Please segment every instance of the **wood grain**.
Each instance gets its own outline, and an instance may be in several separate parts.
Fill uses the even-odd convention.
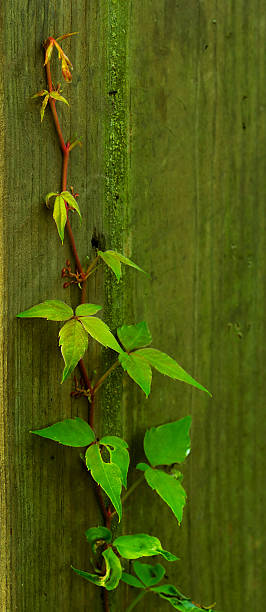
[[[1,468],[1,609],[11,612],[78,612],[102,609],[99,592],[71,573],[70,566],[90,568],[84,530],[102,522],[86,471],[82,470],[78,453],[29,436],[29,431],[75,414],[86,417],[87,405],[70,399],[71,382],[59,385],[63,362],[56,348],[58,325],[41,321],[17,321],[15,314],[47,298],[60,298],[75,306],[79,293],[61,288],[60,271],[70,253],[67,244],[61,247],[52,218],[43,204],[45,194],[60,187],[61,158],[49,114],[41,126],[38,105],[29,97],[44,86],[42,41],[49,35],[79,30],[79,37],[63,44],[74,65],[73,84],[63,88],[73,110],[60,108],[64,133],[83,139],[83,148],[73,152],[69,181],[79,193],[84,225],[73,220],[83,258],[92,252],[91,236],[98,236],[102,247],[120,249],[151,273],[151,281],[129,269],[121,286],[98,272],[89,290],[90,302],[105,303],[105,318],[114,330],[117,325],[147,319],[157,347],[170,354],[213,393],[213,398],[154,373],[151,397],[147,400],[118,370],[100,396],[95,420],[98,431],[122,434],[129,441],[133,467],[143,457],[142,442],[146,428],[192,413],[192,452],[186,463],[183,480],[189,499],[180,529],[167,507],[144,485],[125,507],[124,533],[146,531],[160,537],[164,546],[182,558],[181,563],[167,565],[168,579],[202,605],[217,601],[217,609],[225,612],[264,609],[265,515],[265,318],[263,313],[265,264],[265,20],[262,0],[229,0],[226,4],[210,0],[97,0],[23,2],[9,0],[0,9],[2,39],[1,96],[1,313]],[[112,611],[124,610],[133,596],[129,588],[120,587],[112,602]],[[88,358],[89,367],[108,367],[111,356],[93,347]],[[137,608],[147,612],[167,609],[167,604],[148,595]],[[123,392],[123,411],[118,409]],[[130,483],[138,476],[133,470]]]
[[[178,1],[132,3],[130,28],[131,170],[130,178],[131,236],[135,260],[152,273],[151,285],[139,275],[132,283],[135,318],[148,318],[156,345],[172,355],[213,393],[212,401],[197,391],[155,375],[151,397],[146,401],[139,392],[135,393],[135,411],[128,410],[127,429],[139,461],[142,457],[139,435],[151,424],[158,424],[189,413],[193,416],[191,457],[187,460],[184,482],[189,494],[183,525],[179,530],[164,505],[142,489],[138,507],[142,528],[146,527],[146,507],[152,507],[152,533],[161,533],[163,544],[181,556],[183,562],[169,570],[169,577],[196,601],[207,604],[216,601],[218,611],[260,610],[264,607],[263,568],[265,564],[265,522],[262,515],[265,502],[264,472],[265,468],[265,421],[264,416],[265,372],[265,318],[263,313],[265,256],[265,57],[264,49],[265,23],[262,2],[179,2]],[[152,610],[157,603],[148,599],[139,605],[139,610]],[[132,529],[136,518],[132,510]]]

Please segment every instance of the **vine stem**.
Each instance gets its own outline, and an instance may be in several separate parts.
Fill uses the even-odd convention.
[[[127,608],[126,612],[131,612],[139,602],[144,596],[146,594],[146,590],[143,590],[133,601],[129,607]]]
[[[65,143],[60,124],[56,108],[56,100],[50,97],[49,100],[50,106],[54,121],[55,126],[58,136],[63,157],[62,176],[62,191],[65,191],[67,188],[67,179],[69,159],[70,149],[70,142]],[[78,254],[73,233],[72,230],[69,219],[67,214],[67,229],[71,246],[75,260],[77,268],[81,275],[84,275],[84,273]],[[53,87],[51,73],[50,61],[48,61],[46,65],[46,72],[48,88],[49,92],[53,92]]]
[[[58,137],[63,158],[62,169],[62,182],[61,180],[62,191],[67,191],[67,180],[69,163],[70,147],[70,143],[65,141],[62,132],[56,108],[56,100],[50,97],[49,102],[54,122],[55,127]],[[67,211],[67,230],[72,251],[78,271],[83,278],[81,298],[81,303],[85,303],[86,299],[86,275],[81,264],[76,245],[68,214],[68,206],[65,202]],[[78,364],[83,379],[86,386],[91,392],[91,398],[89,414],[89,425],[93,428],[94,415],[95,391],[92,387],[83,359],[81,359]],[[105,525],[110,529],[112,518],[112,514],[109,508],[106,509],[100,486],[98,484],[96,488],[98,501],[102,512]],[[46,69],[47,83],[49,92],[53,92],[53,86],[51,73],[50,60],[46,64]],[[105,588],[103,598],[105,612],[110,612],[108,591]],[[97,389],[103,381],[107,377],[108,373],[105,373],[95,386]]]
[[[110,367],[98,380],[93,388],[93,395],[95,395],[103,383],[112,371],[119,365],[119,361],[117,359]]]
[[[66,148],[66,147],[62,132],[57,113],[56,108],[56,102],[54,98],[49,97],[49,101],[50,107],[52,113],[55,126],[58,136],[62,152],[63,154]],[[46,70],[47,82],[49,93],[53,92],[53,87],[51,73],[50,62],[48,61],[46,65]]]
[[[105,588],[103,591],[103,596],[105,612],[110,612],[109,599],[108,591]]]

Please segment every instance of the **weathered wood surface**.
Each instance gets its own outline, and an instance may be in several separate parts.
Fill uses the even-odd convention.
[[[61,247],[50,215],[41,204],[47,191],[58,189],[61,161],[50,117],[40,126],[38,111],[30,96],[44,86],[41,41],[49,34],[79,30],[80,36],[65,44],[74,63],[73,85],[63,88],[72,105],[71,121],[63,108],[64,131],[84,139],[83,151],[74,151],[69,182],[78,190],[85,220],[81,230],[76,222],[81,254],[90,253],[93,230],[103,234],[107,247],[120,247],[151,273],[151,281],[130,271],[120,289],[106,277],[104,293],[100,274],[90,288],[90,301],[106,300],[106,317],[112,325],[148,319],[156,346],[176,357],[181,364],[213,392],[213,400],[196,391],[155,374],[149,400],[125,380],[122,418],[117,410],[121,393],[121,375],[101,395],[107,410],[99,429],[122,433],[130,443],[134,463],[142,458],[142,438],[146,428],[188,414],[193,414],[192,452],[186,463],[184,483],[190,495],[181,529],[168,510],[144,485],[128,505],[123,529],[160,535],[163,544],[183,559],[169,568],[169,578],[198,602],[211,604],[214,600],[223,612],[264,609],[265,525],[265,420],[264,415],[265,327],[263,314],[265,261],[265,62],[264,58],[265,18],[262,0],[234,1],[119,0],[28,3],[8,0],[0,9],[2,31],[1,190],[2,247],[1,256],[3,359],[1,422],[2,526],[1,551],[1,608],[9,612],[100,611],[102,607],[94,589],[71,573],[70,564],[86,568],[88,551],[84,538],[85,528],[100,521],[86,472],[81,470],[78,453],[31,437],[28,431],[73,414],[86,415],[86,406],[69,399],[70,383],[59,386],[62,361],[55,349],[57,324],[15,320],[16,313],[46,298],[60,297],[74,304],[78,294],[61,289],[60,271],[69,253],[68,246]],[[113,602],[113,611],[124,610],[132,595],[122,588]],[[138,610],[165,610],[168,605],[147,596]]]

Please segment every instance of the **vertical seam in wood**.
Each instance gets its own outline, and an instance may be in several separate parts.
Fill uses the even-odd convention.
[[[8,531],[8,516],[7,512],[8,504],[7,500],[8,496],[7,468],[8,466],[8,450],[6,442],[7,431],[6,414],[7,399],[6,396],[6,358],[4,328],[5,324],[5,310],[6,312],[4,285],[4,202],[5,198],[4,179],[4,155],[5,147],[4,109],[3,107],[4,95],[2,76],[0,78],[0,132],[1,136],[0,141],[1,145],[0,160],[0,197],[1,205],[0,209],[1,213],[0,224],[0,476],[1,484],[0,491],[1,533],[0,577],[0,597],[1,609],[6,611],[10,610],[10,593],[9,584],[7,578],[9,573],[8,568],[10,564],[10,551]]]

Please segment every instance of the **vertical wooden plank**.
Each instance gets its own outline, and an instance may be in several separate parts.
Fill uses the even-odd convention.
[[[147,402],[138,391],[134,391],[134,410],[132,410],[132,386],[128,386],[128,434],[138,462],[142,457],[140,438],[147,427],[193,413],[192,450],[185,472],[185,484],[190,494],[182,527],[178,529],[166,507],[143,487],[138,501],[139,531],[145,528],[147,507],[152,504],[152,519],[149,515],[151,533],[161,533],[164,544],[182,556],[182,564],[169,570],[169,576],[197,601],[208,604],[216,600],[218,609],[240,611],[244,609],[261,610],[264,601],[263,570],[265,563],[265,523],[261,511],[265,502],[265,489],[263,485],[265,437],[264,411],[265,327],[263,319],[265,254],[265,179],[265,143],[265,58],[262,40],[266,33],[262,2],[230,2],[222,5],[211,0],[196,2],[155,2],[131,3],[130,36],[131,157],[130,184],[132,255],[153,274],[150,286],[140,277],[134,277],[132,284],[135,318],[149,320],[156,345],[177,357],[181,364],[213,392],[213,401],[196,392],[155,375],[151,397]],[[153,610],[156,601],[146,598],[138,609]],[[136,516],[132,502],[130,527],[136,526]]]
[[[50,117],[40,126],[38,113],[29,96],[44,86],[40,42],[49,34],[80,30],[76,43],[68,43],[75,70],[73,83],[67,94],[76,112],[68,119],[67,109],[62,109],[64,131],[85,139],[82,153],[75,151],[69,179],[81,194],[80,203],[85,218],[82,231],[75,223],[84,255],[90,252],[93,233],[109,247],[122,249],[151,273],[151,282],[128,271],[126,283],[118,288],[106,274],[104,296],[98,274],[90,291],[91,302],[105,298],[105,314],[111,326],[148,318],[156,346],[170,353],[215,394],[212,403],[202,394],[154,374],[153,390],[149,401],[124,378],[123,415],[118,410],[121,393],[121,373],[117,373],[103,393],[104,420],[98,417],[97,427],[126,436],[133,454],[133,464],[142,458],[142,438],[147,427],[193,413],[193,450],[185,469],[185,484],[190,496],[180,530],[166,506],[142,485],[138,497],[127,503],[124,531],[147,531],[160,536],[164,546],[182,556],[182,564],[169,566],[169,578],[198,601],[209,604],[216,598],[218,610],[263,610],[265,553],[264,519],[265,427],[264,411],[265,327],[261,306],[264,302],[265,238],[264,188],[265,164],[265,61],[263,51],[265,24],[262,1],[233,0],[222,6],[212,0],[186,2],[173,0],[118,1],[65,3],[45,0],[41,5],[10,0],[0,10],[3,39],[3,63],[0,71],[4,89],[1,125],[5,137],[0,183],[3,178],[2,241],[6,248],[2,256],[3,333],[1,463],[3,506],[10,510],[2,518],[6,555],[1,558],[2,609],[21,610],[101,610],[100,600],[91,587],[71,574],[70,564],[88,568],[88,551],[83,534],[87,527],[100,521],[99,511],[91,501],[91,489],[76,452],[30,438],[28,431],[72,414],[86,415],[86,403],[82,408],[69,398],[70,384],[59,386],[62,363],[55,349],[57,326],[43,322],[16,322],[15,315],[20,310],[51,296],[76,302],[77,292],[60,290],[59,273],[69,252],[67,246],[60,247],[50,215],[40,204],[46,192],[59,187],[60,158]],[[166,605],[148,596],[138,610],[164,609]],[[127,589],[120,589],[112,609],[126,609]],[[102,365],[109,365],[106,353]],[[94,357],[100,365],[99,350]]]
[[[60,387],[62,361],[57,345],[58,325],[40,321],[17,321],[14,316],[20,311],[47,298],[62,298],[75,306],[78,298],[77,290],[63,290],[60,275],[69,251],[67,244],[60,246],[52,216],[44,207],[45,193],[60,189],[61,157],[49,112],[41,126],[38,105],[29,98],[45,86],[42,41],[48,36],[79,30],[79,36],[74,40],[63,43],[74,64],[73,85],[64,85],[64,93],[72,104],[71,121],[68,107],[59,108],[64,135],[83,139],[83,148],[73,152],[69,181],[80,194],[80,205],[83,215],[82,229],[77,220],[73,222],[83,260],[92,250],[91,240],[94,232],[101,233],[103,225],[105,79],[105,54],[104,35],[106,3],[80,1],[71,3],[45,1],[39,4],[30,0],[25,4],[12,0],[1,6],[1,16],[4,54],[1,71],[4,87],[4,155],[0,157],[4,167],[1,173],[5,194],[1,215],[3,223],[3,300],[6,306],[4,334],[7,380],[4,378],[4,390],[9,399],[3,405],[5,422],[4,427],[3,469],[7,472],[4,506],[8,515],[8,528],[2,553],[7,552],[6,566],[1,574],[3,581],[3,604],[0,609],[27,611],[63,610],[80,611],[92,606],[96,611],[102,608],[99,594],[74,575],[69,566],[88,568],[88,547],[83,534],[90,524],[96,524],[102,520],[93,499],[92,488],[87,472],[81,468],[79,453],[30,436],[29,430],[41,427],[65,417],[78,414],[87,418],[86,402],[78,404],[70,398],[71,381]],[[91,287],[89,299],[93,302],[101,301],[101,279],[98,275]],[[54,61],[54,80],[62,80],[55,55]]]
[[[6,317],[7,311],[5,299],[4,280],[4,272],[5,268],[4,251],[5,239],[3,228],[3,223],[4,213],[7,201],[7,196],[5,188],[5,174],[4,170],[5,148],[4,96],[3,74],[0,74],[0,145],[1,149],[0,160],[0,189],[1,211],[0,236],[0,295],[1,302],[0,313],[0,378],[0,478],[1,482],[0,493],[1,525],[1,539],[2,543],[0,551],[0,601],[3,609],[10,610],[10,587],[8,578],[10,559],[9,534],[9,528],[8,479],[8,463],[6,460],[6,454],[8,447],[6,438],[8,415],[6,410],[7,390],[7,383],[8,379],[7,372],[6,349]],[[3,52],[1,41],[0,46],[1,52]]]

